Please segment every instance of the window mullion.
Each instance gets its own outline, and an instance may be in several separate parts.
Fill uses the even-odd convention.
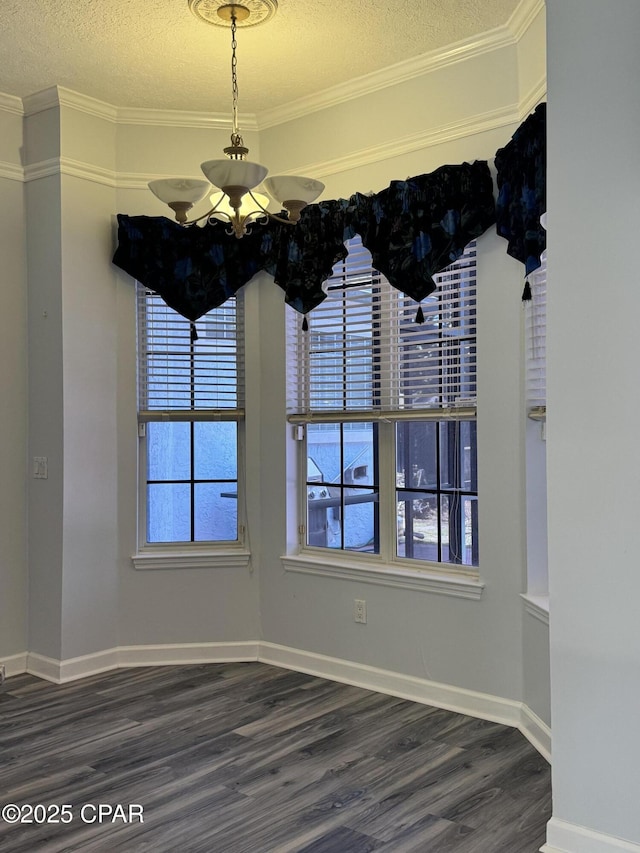
[[[396,476],[395,453],[395,425],[390,422],[380,422],[378,430],[379,480],[379,492],[380,556],[384,563],[388,563],[394,560],[396,556],[397,524],[396,490],[395,484]]]

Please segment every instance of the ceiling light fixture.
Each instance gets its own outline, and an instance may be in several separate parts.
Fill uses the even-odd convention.
[[[301,210],[318,197],[324,188],[322,183],[311,178],[286,175],[267,177],[268,168],[246,159],[248,153],[239,130],[238,118],[237,45],[237,26],[254,26],[269,19],[277,10],[277,0],[245,0],[241,3],[228,3],[223,0],[189,0],[189,7],[196,17],[208,23],[231,27],[232,128],[231,145],[223,149],[227,159],[213,159],[200,164],[208,181],[182,178],[153,180],[148,185],[150,190],[174,211],[176,221],[185,226],[204,220],[217,219],[230,223],[229,233],[239,238],[246,234],[248,225],[258,222],[266,222],[270,218],[292,225],[299,220]],[[213,189],[219,190],[210,195],[211,208],[206,214],[193,220],[188,219],[188,211]],[[269,198],[259,192],[253,192],[261,183],[268,194],[287,211],[286,218],[268,211]]]

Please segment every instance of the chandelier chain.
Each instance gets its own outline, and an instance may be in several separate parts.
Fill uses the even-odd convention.
[[[231,34],[232,38],[231,42],[232,50],[231,68],[232,82],[232,145],[242,145],[242,141],[238,129],[238,95],[237,64],[236,51],[237,47],[236,30],[237,28],[235,15],[232,11],[231,22]]]

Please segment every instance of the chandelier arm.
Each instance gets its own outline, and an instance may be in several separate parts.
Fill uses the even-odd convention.
[[[280,216],[271,212],[261,204],[259,200],[255,198],[255,197],[251,191],[247,192],[251,197],[255,203],[263,212],[269,219],[273,219],[284,224],[291,225],[295,225],[296,223],[290,220]]]
[[[266,213],[269,218],[290,226],[295,226],[297,223],[283,217],[277,214],[271,213],[273,212],[266,211]]]
[[[183,222],[183,226],[190,226],[196,224],[202,220],[210,218],[220,205],[224,199],[224,192],[221,197],[215,205],[209,210],[204,214],[197,218]],[[219,212],[227,217],[229,215],[224,211]]]

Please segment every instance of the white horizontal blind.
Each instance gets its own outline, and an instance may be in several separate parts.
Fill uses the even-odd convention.
[[[475,407],[476,393],[476,294],[475,243],[471,243],[460,259],[434,278],[438,285],[437,291],[422,301],[425,323],[415,324],[417,303],[390,286],[385,277],[372,268],[370,254],[357,236],[347,244],[349,255],[335,267],[327,285],[327,297],[309,316],[309,329],[304,333],[298,320],[289,341],[289,412],[295,414],[344,413],[356,417],[361,413],[388,413]]]
[[[546,304],[547,282],[546,252],[542,257],[542,265],[533,273],[529,275],[529,281],[532,298],[526,305],[526,403],[529,411],[536,410],[546,407]]]
[[[192,340],[191,322],[171,308],[155,293],[137,284],[138,343],[138,406],[141,420],[157,419],[159,415],[171,419],[190,418],[199,414],[208,417],[216,411],[223,415],[238,417],[244,404],[243,394],[244,384],[243,319],[242,302],[234,297],[196,321],[197,340]]]

